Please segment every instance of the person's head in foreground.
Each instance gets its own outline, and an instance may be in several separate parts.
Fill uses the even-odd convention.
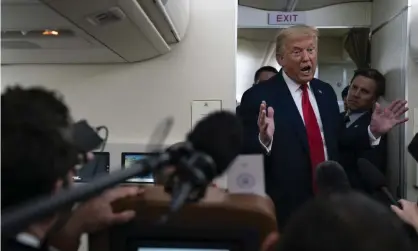
[[[412,251],[411,243],[401,221],[389,209],[375,201],[359,193],[352,192],[343,194],[334,194],[327,197],[318,197],[309,202],[298,211],[292,218],[284,230],[283,234],[279,240],[279,250],[282,251]]]
[[[2,188],[1,205],[2,210],[9,208],[43,195],[52,195],[70,185],[73,180],[74,168],[78,161],[78,153],[71,141],[70,136],[71,119],[68,108],[54,92],[38,88],[23,89],[19,87],[13,87],[5,90],[1,97],[1,131],[2,135],[1,142],[1,152],[2,156],[1,175]],[[31,225],[26,231],[41,239],[47,230],[51,227],[55,220],[55,215]]]
[[[281,30],[276,39],[276,60],[281,65],[284,72],[294,81],[299,84],[305,84],[312,80],[314,77],[317,65],[317,51],[319,34],[317,29],[313,27],[305,25],[297,25]]]
[[[41,196],[52,196],[64,189],[72,184],[76,165],[84,162],[80,155],[79,148],[75,146],[72,130],[73,125],[69,109],[55,92],[37,87],[28,88],[12,87],[5,90],[1,98],[1,129],[2,135],[1,142],[2,146],[1,151],[2,155],[1,178],[2,185],[1,210],[7,210]],[[60,250],[78,250],[81,234],[95,232],[115,224],[127,222],[135,217],[136,212],[132,210],[113,212],[112,203],[116,200],[127,197],[138,196],[144,192],[136,187],[117,187],[105,191],[96,197],[81,203],[69,214],[71,208],[61,211],[32,223],[15,236],[6,236],[2,232],[2,249],[7,250],[29,250],[42,248],[41,244],[52,245]],[[91,160],[93,154],[87,153],[87,160]]]

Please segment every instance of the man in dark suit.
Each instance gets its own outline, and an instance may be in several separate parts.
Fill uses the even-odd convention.
[[[261,82],[263,82],[269,79],[274,76],[278,73],[277,69],[271,66],[264,66],[260,68],[255,72],[253,86]],[[239,104],[236,108],[236,114],[239,116],[240,105]]]
[[[338,160],[341,150],[349,151],[354,148],[370,148],[372,144],[377,144],[381,136],[395,126],[406,120],[398,118],[407,111],[405,107],[406,101],[395,101],[387,108],[387,112],[382,113],[380,108],[373,116],[369,127],[358,134],[357,138],[350,138],[343,134],[344,124],[341,118],[336,95],[332,87],[326,83],[314,78],[317,62],[317,45],[318,33],[315,28],[303,25],[299,25],[282,30],[276,39],[276,57],[282,69],[278,74],[260,85],[255,86],[244,93],[241,104],[241,116],[244,124],[246,148],[242,149],[244,153],[265,153],[265,173],[266,191],[275,204],[277,220],[279,228],[283,227],[293,212],[314,195],[316,191],[315,178],[313,174],[317,165],[325,160]]]
[[[385,89],[385,78],[380,72],[375,69],[360,69],[355,71],[348,93],[347,100],[347,111],[342,115],[345,123],[345,130],[344,134],[349,135],[353,138],[358,138],[358,134],[367,129],[372,119],[373,110],[378,98],[384,95]],[[345,169],[348,177],[353,188],[365,192],[372,192],[367,190],[367,185],[362,180],[357,167],[357,160],[360,158],[365,158],[375,165],[382,173],[385,173],[386,167],[386,135],[382,135],[381,142],[377,145],[369,149],[355,148],[349,151],[341,151],[340,162]]]

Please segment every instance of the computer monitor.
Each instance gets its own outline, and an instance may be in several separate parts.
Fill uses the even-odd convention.
[[[74,177],[74,181],[77,182],[88,182],[95,178],[95,177],[109,173],[110,160],[110,156],[109,152],[94,152],[94,159],[91,161],[87,163],[82,167],[78,169],[76,174]]]
[[[160,224],[156,228],[154,220],[148,218],[143,220],[138,219],[127,224],[121,225],[108,230],[107,234],[104,234],[102,238],[98,236],[89,236],[89,249],[94,250],[94,247],[99,247],[99,243],[104,246],[108,246],[108,249],[103,251],[117,251],[121,250],[130,251],[251,251],[258,250],[261,234],[252,227],[224,227],[220,225],[216,226],[199,225],[199,219],[190,223],[194,226],[186,225],[181,225],[180,221],[172,225]],[[194,213],[190,210],[189,217],[193,218]],[[104,235],[109,236],[104,239]]]
[[[218,244],[220,243],[203,242],[199,242],[193,241],[189,242],[175,241],[141,241],[136,242],[132,240],[128,245],[128,251],[230,251],[231,246],[224,243]]]
[[[122,152],[121,156],[122,162],[122,168],[128,168],[133,164],[138,161],[142,159],[156,154],[152,153],[136,152]],[[128,180],[127,181],[127,182],[138,183],[154,183],[154,179],[153,174],[151,174],[144,176],[140,176],[134,177]]]

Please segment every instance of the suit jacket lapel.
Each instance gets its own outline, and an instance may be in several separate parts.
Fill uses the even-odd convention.
[[[279,115],[282,116],[284,121],[288,121],[292,124],[290,126],[294,129],[299,139],[304,147],[306,151],[309,151],[306,129],[302,119],[292,96],[283,77],[281,70],[278,75],[277,92],[277,108],[284,112]]]
[[[349,128],[347,129],[356,128],[360,126],[363,126],[363,124],[368,126],[370,124],[371,118],[372,113],[371,112],[367,112],[363,114],[360,117],[346,128]]]
[[[331,136],[325,132],[331,132],[332,130],[333,123],[338,123],[339,121],[336,122],[332,117],[328,108],[329,104],[327,104],[327,97],[323,94],[321,89],[317,86],[315,78],[310,83],[310,87],[314,94],[318,107],[322,124],[324,135],[325,141],[328,146],[331,141],[330,137]]]

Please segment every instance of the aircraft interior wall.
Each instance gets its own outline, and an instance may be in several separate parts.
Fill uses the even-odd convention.
[[[93,125],[106,125],[110,131],[107,150],[111,155],[111,166],[120,165],[120,151],[140,151],[144,149],[150,135],[161,120],[168,116],[173,116],[175,120],[174,125],[165,143],[170,144],[182,141],[191,129],[191,101],[196,100],[222,100],[222,109],[235,110],[235,87],[236,25],[237,1],[211,0],[192,0],[191,5],[191,18],[188,32],[184,40],[166,55],[147,61],[133,64],[103,65],[2,65],[2,88],[18,83],[23,86],[40,85],[60,91],[64,96],[76,119],[85,118]],[[216,183],[221,187],[226,187],[226,177],[220,177]],[[215,15],[218,22],[212,22]]]
[[[413,60],[413,59],[408,52],[407,67],[406,71],[407,91],[407,97],[409,104],[410,108],[418,109],[418,62]],[[410,199],[416,199],[418,196],[418,165],[416,161],[408,153],[406,160],[407,168],[407,184],[409,184],[406,189],[407,195]],[[418,133],[418,110],[409,112],[411,119],[407,125],[406,136],[408,143],[415,134]],[[409,21],[412,15],[414,18],[418,18],[418,0],[411,0],[410,2],[412,4],[409,10]],[[412,29],[412,27],[408,27],[408,29]],[[417,29],[416,27],[413,29]]]
[[[184,41],[176,46],[171,53],[145,62],[130,64],[106,65],[2,65],[2,80],[3,86],[18,83],[25,86],[40,85],[59,90],[63,94],[73,113],[76,118],[87,118],[93,124],[106,124],[110,130],[109,142],[136,143],[146,143],[149,134],[160,120],[167,116],[174,116],[175,124],[167,142],[172,143],[182,140],[187,132],[191,129],[191,100],[221,99],[223,109],[235,109],[235,63],[236,41],[236,13],[237,1],[211,0],[192,0],[191,5],[191,20],[189,29]],[[216,21],[212,20],[216,16]]]
[[[414,107],[418,107],[417,87],[416,78],[411,75],[416,74],[416,66],[410,65],[413,64],[408,53],[408,0],[395,1],[387,0],[378,0],[373,2],[373,8],[372,29],[373,33],[372,40],[372,67],[379,69],[387,79],[385,100],[389,101],[406,98],[412,111]],[[388,134],[388,176],[392,192],[399,192],[401,196],[406,196],[408,199],[415,200],[418,194],[414,188],[416,167],[416,162],[412,160],[406,150],[406,146],[411,140],[413,136],[413,112],[407,113],[410,120],[405,126],[398,127]],[[405,169],[401,168],[403,165]]]

